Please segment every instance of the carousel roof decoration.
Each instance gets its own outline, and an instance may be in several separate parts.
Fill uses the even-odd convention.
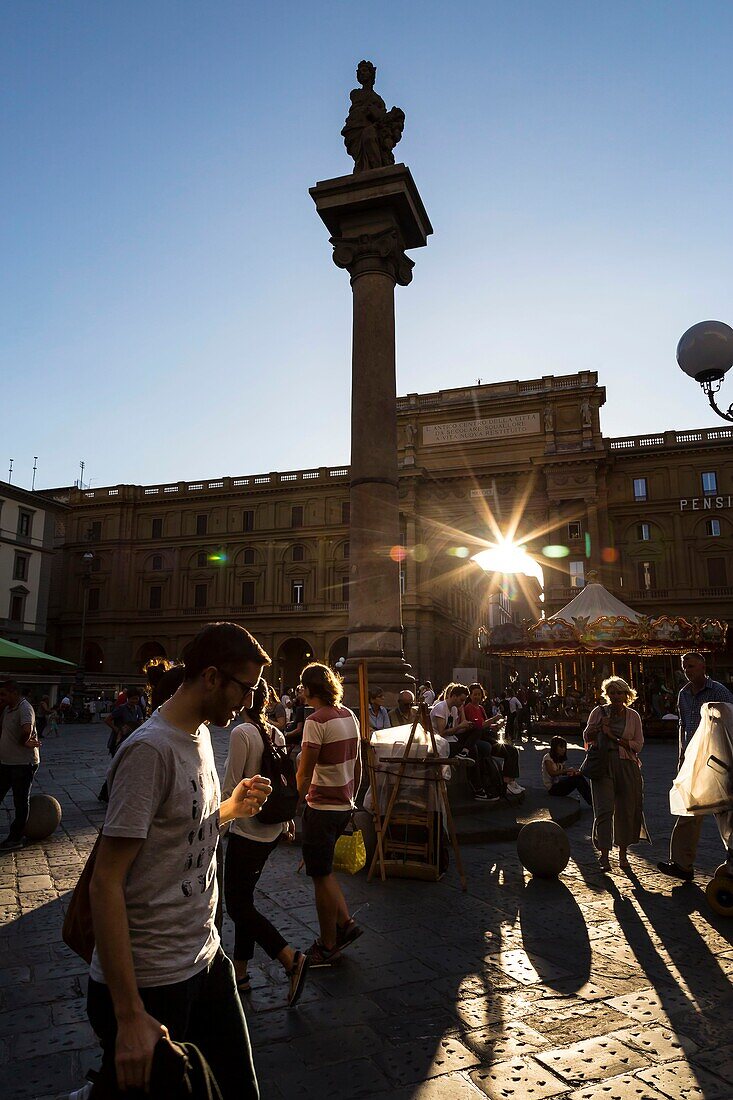
[[[646,656],[680,653],[692,648],[708,652],[721,649],[725,646],[727,624],[717,619],[686,619],[665,614],[657,618],[651,618],[630,608],[593,579],[595,574],[589,573],[589,583],[561,610],[548,618],[535,621],[523,620],[521,624],[505,623],[492,628],[480,627],[478,639],[479,649],[495,655],[535,657],[611,653],[631,653]]]

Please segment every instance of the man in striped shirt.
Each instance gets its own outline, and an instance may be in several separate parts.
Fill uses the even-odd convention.
[[[352,711],[341,705],[343,691],[340,681],[328,666],[313,662],[303,670],[301,680],[307,705],[315,708],[305,721],[297,780],[299,794],[304,801],[302,849],[306,872],[313,880],[321,935],[308,951],[311,967],[328,966],[340,956],[340,952],[360,936],[362,931],[351,918],[347,904],[333,870],[334,846],[351,819],[360,777],[360,738],[358,722]]]

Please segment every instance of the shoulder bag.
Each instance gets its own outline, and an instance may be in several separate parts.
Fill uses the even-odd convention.
[[[606,737],[602,727],[597,732],[596,742],[590,744],[579,770],[584,777],[589,780],[599,780],[606,777],[608,773],[607,746]],[[605,714],[601,724],[605,719]]]

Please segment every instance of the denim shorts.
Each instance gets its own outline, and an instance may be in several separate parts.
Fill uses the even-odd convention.
[[[303,814],[302,851],[306,873],[310,877],[324,877],[332,873],[335,844],[346,828],[352,816],[352,809],[334,811],[314,809],[306,805]]]

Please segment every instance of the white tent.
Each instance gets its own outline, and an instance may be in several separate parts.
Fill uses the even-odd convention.
[[[633,622],[639,622],[640,615],[606,590],[601,584],[593,582],[580,589],[577,595],[562,610],[547,618],[550,622],[561,619],[571,624],[574,618],[583,618],[591,622],[601,617],[624,616]]]

